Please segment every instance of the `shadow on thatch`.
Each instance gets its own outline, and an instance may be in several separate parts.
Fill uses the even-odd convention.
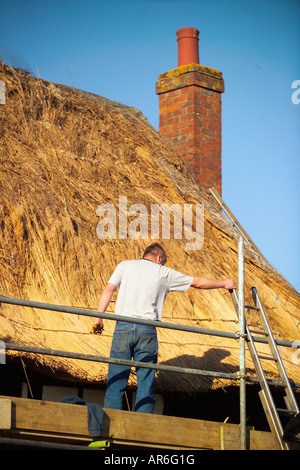
[[[207,371],[227,373],[236,373],[239,369],[238,367],[227,362],[222,362],[232,354],[229,351],[224,349],[211,348],[204,353],[200,358],[192,355],[182,355],[160,363],[160,365],[165,365],[179,367],[186,369],[194,369],[203,371]],[[213,377],[202,375],[198,375],[190,373],[182,373],[163,371],[159,371],[157,378],[157,388],[164,388],[165,383],[172,384],[172,390],[175,391],[178,389],[178,384],[180,384],[180,389],[188,392],[207,391],[213,388],[213,384],[216,379]]]

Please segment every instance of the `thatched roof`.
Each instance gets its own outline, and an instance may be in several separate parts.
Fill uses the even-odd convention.
[[[216,278],[237,278],[237,238],[235,230],[209,197],[202,194],[182,160],[164,141],[139,111],[94,95],[40,80],[1,64],[0,79],[6,83],[6,105],[0,105],[1,128],[0,159],[0,293],[5,296],[96,310],[99,296],[117,263],[125,259],[137,259],[152,240],[101,240],[96,236],[97,208],[102,202],[118,206],[119,196],[127,196],[129,205],[140,202],[150,209],[150,204],[205,204],[205,233],[203,249],[196,251],[186,250],[183,240],[160,240],[168,254],[168,266],[188,274]],[[0,338],[8,342],[105,356],[109,355],[114,322],[105,320],[105,330],[101,337],[89,334],[92,319],[65,314],[2,304],[0,312]],[[250,302],[249,288],[256,285],[264,304],[277,339],[300,340],[297,325],[300,320],[299,295],[280,274],[273,269],[262,256],[246,244],[245,281],[246,301]],[[231,372],[238,370],[239,344],[232,340],[159,329],[159,363]],[[191,289],[185,294],[172,293],[166,298],[163,321],[235,332],[238,327],[235,313],[228,292],[223,290],[201,291]],[[42,356],[30,359],[43,370],[80,381],[105,383],[107,365]],[[194,391],[226,386],[226,381],[174,375],[166,372],[157,374],[157,389]],[[299,366],[292,364],[292,350],[282,351],[289,376],[296,381],[299,377]],[[252,363],[247,361],[247,373],[253,371]],[[136,383],[133,373],[130,384]],[[107,311],[113,311],[114,301]]]

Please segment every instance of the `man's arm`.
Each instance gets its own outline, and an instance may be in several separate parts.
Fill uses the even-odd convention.
[[[192,287],[199,289],[215,289],[222,288],[230,290],[235,288],[236,290],[237,286],[234,280],[229,279],[223,280],[215,280],[207,278],[199,277],[194,277],[191,286]]]
[[[98,304],[98,312],[100,312],[104,313],[111,300],[113,294],[116,289],[115,285],[110,283],[108,283],[104,289],[100,297]]]
[[[111,300],[113,294],[116,289],[115,285],[110,283],[108,283],[102,292],[98,304],[98,312],[103,313],[104,313]],[[91,331],[92,332],[96,334],[101,334],[103,330],[103,319],[99,317],[98,319],[97,317],[94,325]]]

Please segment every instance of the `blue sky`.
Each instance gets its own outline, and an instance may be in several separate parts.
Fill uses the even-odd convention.
[[[9,63],[8,48],[14,52],[14,57],[23,65],[28,65],[45,80],[70,85],[140,109],[158,131],[158,98],[155,93],[155,84],[159,74],[177,67],[177,29],[188,26],[200,29],[199,50],[201,64],[222,71],[225,82],[225,92],[223,96],[223,198],[232,211],[267,259],[296,289],[300,292],[300,251],[299,244],[300,222],[299,186],[300,166],[300,104],[292,103],[293,83],[300,78],[300,0],[215,0],[211,2],[204,0],[85,0],[0,0],[0,53]]]

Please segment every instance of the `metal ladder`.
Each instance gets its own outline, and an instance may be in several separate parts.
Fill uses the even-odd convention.
[[[252,309],[257,311],[262,330],[250,330],[245,318],[245,327],[246,339],[250,354],[257,374],[261,389],[259,393],[260,398],[268,423],[273,434],[277,439],[282,450],[290,450],[289,443],[283,440],[284,431],[282,422],[279,416],[288,416],[291,418],[299,412],[299,408],[292,389],[290,381],[288,377],[279,352],[262,304],[255,287],[251,289],[254,306],[245,305],[245,309]],[[281,380],[275,383],[284,389],[285,393],[284,399],[286,408],[278,408],[275,404],[270,388],[268,379],[267,379],[262,365],[262,361],[274,361]],[[265,337],[270,350],[270,354],[264,355],[258,353],[255,343],[257,340],[252,334]],[[239,301],[237,293],[234,289],[231,293],[232,300],[237,314],[239,313]]]

